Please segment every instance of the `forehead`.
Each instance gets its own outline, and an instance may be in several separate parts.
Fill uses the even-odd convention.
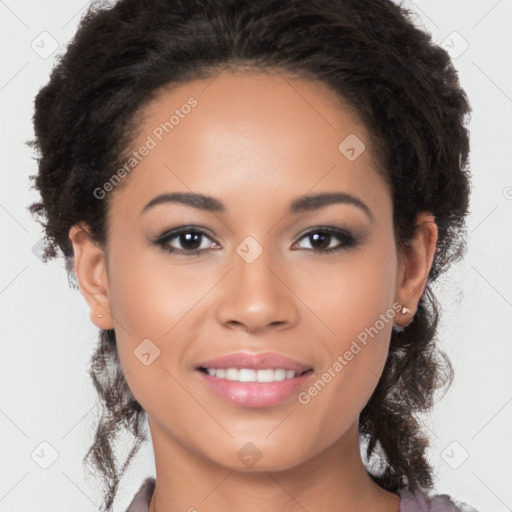
[[[269,74],[252,71],[225,71],[216,76],[184,83],[162,90],[138,116],[138,135],[131,148],[135,166],[130,172],[128,193],[141,202],[158,192],[170,190],[196,191],[214,196],[232,193],[237,195],[250,193],[252,197],[267,197],[269,189],[301,195],[316,187],[322,189],[341,188],[347,191],[363,184],[380,183],[367,130],[356,114],[327,86],[321,82],[278,73]]]

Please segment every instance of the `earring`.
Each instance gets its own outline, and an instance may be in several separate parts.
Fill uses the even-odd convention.
[[[98,313],[99,314],[94,315],[98,318],[102,318],[103,316],[103,315]]]
[[[404,306],[403,306],[401,310],[401,314],[405,315],[406,314],[410,312],[411,311],[408,307]]]

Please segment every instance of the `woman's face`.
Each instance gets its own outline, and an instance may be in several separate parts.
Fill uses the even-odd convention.
[[[322,84],[276,75],[224,72],[216,78],[185,83],[161,94],[144,111],[132,158],[116,176],[126,181],[112,190],[108,183],[97,195],[111,194],[106,269],[100,273],[105,292],[105,307],[112,315],[96,324],[103,328],[114,327],[122,366],[132,392],[148,414],[154,443],[170,451],[187,453],[230,468],[278,470],[291,467],[350,437],[356,439],[358,416],[374,390],[385,363],[393,323],[400,323],[399,302],[404,273],[399,262],[393,231],[390,188],[377,173],[368,134],[361,122]],[[213,362],[209,361],[238,355],[242,358]]]

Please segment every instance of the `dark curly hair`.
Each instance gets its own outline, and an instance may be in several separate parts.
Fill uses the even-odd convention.
[[[77,286],[73,270],[73,249],[68,235],[71,225],[80,222],[87,224],[95,241],[106,244],[108,200],[98,200],[92,192],[112,177],[112,170],[122,163],[137,131],[135,114],[166,86],[200,78],[213,77],[224,70],[248,66],[266,72],[288,72],[300,77],[319,80],[331,87],[355,111],[368,129],[381,174],[390,186],[393,203],[393,219],[397,246],[405,245],[414,234],[418,213],[432,212],[438,227],[438,243],[427,286],[411,324],[392,333],[388,357],[380,382],[358,418],[361,439],[365,440],[369,475],[384,489],[395,492],[403,488],[430,489],[433,485],[432,470],[425,455],[429,443],[416,418],[432,406],[434,392],[450,383],[454,372],[446,356],[435,347],[438,310],[430,285],[463,252],[469,196],[469,135],[465,126],[471,109],[448,54],[432,42],[431,37],[415,26],[409,11],[387,0],[122,0],[108,6],[92,6],[83,18],[77,32],[35,100],[34,127],[39,170],[32,178],[42,199],[29,208],[45,228],[45,260],[64,254],[71,283]],[[94,442],[86,455],[103,474],[106,482],[105,511],[111,509],[121,476],[145,437],[142,429],[146,413],[134,398],[123,375],[117,353],[115,331],[102,329],[90,372],[104,407]],[[135,437],[136,443],[121,467],[115,452],[114,437],[126,427]]]

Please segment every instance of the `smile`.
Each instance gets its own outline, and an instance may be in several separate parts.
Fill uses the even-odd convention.
[[[239,369],[235,368],[202,368],[201,370],[206,372],[211,376],[231,381],[244,382],[253,382],[266,383],[277,382],[292,379],[301,375],[307,372],[297,372],[293,370],[281,369],[259,369],[243,368]]]

